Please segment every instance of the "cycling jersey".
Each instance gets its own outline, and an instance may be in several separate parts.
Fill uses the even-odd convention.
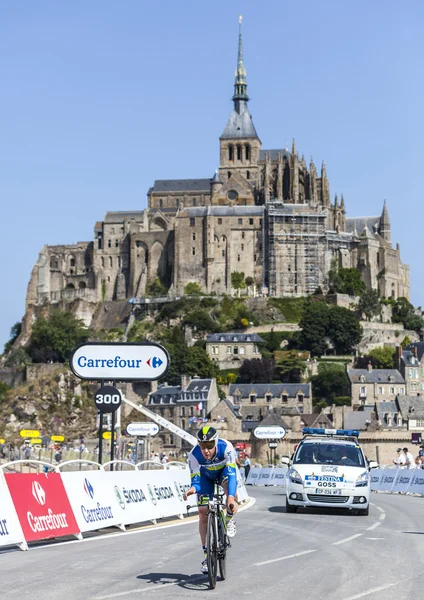
[[[188,456],[188,462],[191,474],[191,483],[199,497],[203,495],[212,499],[213,495],[215,481],[221,484],[224,480],[228,480],[228,496],[235,496],[237,488],[236,463],[236,453],[232,444],[226,440],[218,439],[215,456],[212,460],[207,460],[203,455],[199,446],[195,446]]]

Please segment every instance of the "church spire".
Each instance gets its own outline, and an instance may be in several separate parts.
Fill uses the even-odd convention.
[[[237,68],[235,76],[234,92],[233,99],[236,110],[239,112],[240,104],[248,101],[246,72],[243,61],[242,27],[242,16],[239,16],[239,31],[238,54]]]
[[[390,220],[386,200],[384,200],[384,204],[382,214],[380,218],[380,222],[379,233],[387,242],[391,243],[391,229]]]

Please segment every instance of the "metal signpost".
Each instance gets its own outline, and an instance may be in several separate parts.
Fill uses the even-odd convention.
[[[122,402],[121,392],[115,387],[117,381],[154,381],[163,377],[169,368],[170,360],[168,352],[161,345],[153,343],[125,343],[117,342],[103,343],[87,342],[77,347],[72,354],[70,361],[70,367],[76,377],[84,380],[101,382],[101,386],[95,394],[95,404],[99,412],[99,449],[98,462],[102,465],[103,443],[104,436],[103,427],[103,415],[111,412],[111,430],[110,434],[111,444],[110,461],[114,460],[116,443],[115,426],[116,413]],[[106,382],[112,382],[112,385],[105,385]]]

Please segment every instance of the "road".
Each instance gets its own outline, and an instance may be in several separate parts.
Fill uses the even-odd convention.
[[[249,487],[249,492],[256,500],[255,504],[237,516],[238,531],[228,558],[228,580],[218,583],[214,591],[208,589],[207,580],[199,571],[202,555],[195,522],[145,531],[110,534],[79,541],[39,546],[28,551],[1,551],[0,557],[1,600],[65,599],[86,600],[183,599],[200,598],[205,591],[211,597],[270,599],[311,600],[409,600],[422,597],[424,553],[424,497],[372,494],[372,505],[369,517],[360,517],[339,510],[332,512],[328,509],[302,510],[295,514],[285,514],[283,490],[277,488]]]

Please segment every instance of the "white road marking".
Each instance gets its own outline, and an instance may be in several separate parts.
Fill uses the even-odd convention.
[[[297,557],[315,552],[317,552],[317,549],[310,549],[312,550],[308,550],[290,555],[280,557],[257,563],[255,563],[251,566],[260,566],[277,562]]]
[[[164,584],[156,584],[155,583],[156,587],[138,588],[116,593],[103,596],[98,596],[92,599],[95,600],[108,600],[125,596],[131,594],[140,594],[146,592],[151,592],[149,593],[160,591],[167,587],[178,585],[183,583],[199,581],[197,580],[202,579],[206,579],[206,575],[202,575],[200,576],[190,577],[186,579],[181,580]]]
[[[388,584],[374,588],[368,590],[359,594],[342,599],[344,600],[356,600],[383,590],[396,586],[402,583],[402,581],[399,581],[399,582]]]
[[[380,538],[372,537],[368,537],[364,539],[371,540],[383,540],[386,538],[382,538],[378,537]]]
[[[378,521],[374,523],[374,524],[367,528],[367,531],[370,531],[375,529],[379,526],[381,525],[382,521]]]
[[[346,543],[364,535],[361,533],[359,533],[343,539],[336,542],[332,543],[332,545],[340,545]]]
[[[380,520],[382,521],[386,518],[386,514],[383,512],[380,516]]]
[[[385,512],[384,509],[377,505],[373,503],[371,503],[373,507],[374,505],[379,511],[383,513]]]

